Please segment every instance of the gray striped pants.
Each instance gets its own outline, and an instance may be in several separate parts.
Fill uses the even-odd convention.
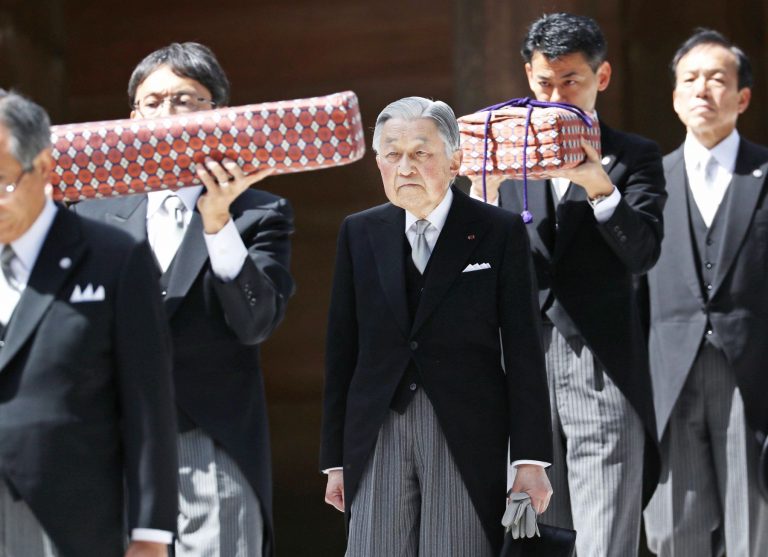
[[[403,415],[391,411],[381,428],[373,454],[368,463],[352,505],[347,557],[494,557],[493,551],[451,454],[430,402],[423,390],[419,389]]]
[[[728,557],[768,557],[768,505],[759,496],[756,477],[757,447],[753,433],[745,424],[743,403],[732,372],[722,352],[705,343],[700,350],[673,411],[662,441],[663,464],[661,481],[645,513],[645,522],[649,548],[661,557],[719,557],[725,549]]]
[[[175,546],[175,557],[257,557],[263,554],[263,520],[260,504],[250,485],[235,462],[199,428],[179,435],[178,443],[179,465],[179,499],[178,540]]]
[[[586,346],[578,356],[553,326],[544,326],[544,342],[553,421],[554,461],[548,472],[554,492],[548,509],[540,518],[540,522],[577,530],[576,548],[578,557],[633,557],[638,554],[642,507],[643,456],[645,435],[639,416],[607,374],[595,370],[594,356]]]
[[[0,557],[58,557],[59,553],[26,503],[22,500],[14,500],[4,480],[0,476]]]

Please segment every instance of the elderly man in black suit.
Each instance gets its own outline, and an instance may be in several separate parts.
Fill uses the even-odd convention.
[[[742,51],[716,31],[702,29],[685,40],[672,61],[674,109],[688,131],[683,145],[663,159],[669,198],[664,214],[665,232],[661,258],[648,277],[651,313],[650,350],[658,428],[664,464],[661,481],[645,516],[649,547],[661,557],[696,556],[758,557],[768,553],[768,506],[758,491],[758,459],[768,428],[768,375],[765,368],[768,357],[768,184],[768,149],[741,138],[736,128],[738,117],[749,107],[752,78],[750,62]]]
[[[388,203],[346,218],[340,231],[328,331],[321,466],[328,474],[326,501],[346,513],[349,520],[348,556],[492,557],[498,554],[502,540],[506,474],[510,457],[517,469],[514,491],[529,492],[535,510],[544,511],[552,492],[543,467],[551,460],[551,434],[547,391],[528,240],[521,218],[474,201],[450,186],[461,162],[458,127],[452,110],[444,103],[411,96],[388,105],[377,118],[373,141]]]
[[[268,174],[268,170],[245,175],[234,161],[207,161],[195,168],[203,185],[172,192],[166,191],[78,204],[75,210],[117,226],[150,243],[158,264],[143,280],[160,280],[172,336],[179,425],[180,513],[176,557],[211,555],[222,557],[271,556],[274,551],[270,444],[259,346],[281,322],[294,285],[289,272],[290,236],[293,230],[292,211],[286,199],[250,187]],[[227,105],[230,84],[211,50],[197,43],[173,44],[149,54],[134,70],[127,89],[133,118],[159,117]]]
[[[0,554],[9,557],[164,556],[176,527],[177,491],[176,454],[169,337],[157,286],[144,278],[153,265],[148,247],[114,228],[77,216],[54,204],[45,193],[51,169],[49,120],[43,109],[18,95],[0,90],[0,353]],[[133,539],[125,552],[126,523]]]
[[[610,128],[600,119],[602,158],[586,144],[587,161],[574,169],[551,174],[551,179],[528,181],[528,207],[535,220],[526,226],[531,239],[543,319],[555,441],[555,461],[550,471],[555,493],[550,509],[541,521],[578,530],[577,554],[588,557],[637,555],[643,504],[649,499],[658,479],[658,450],[646,342],[634,289],[635,275],[648,271],[659,257],[662,234],[662,210],[666,195],[659,148],[647,139]],[[532,24],[521,48],[529,85],[538,100],[571,103],[596,118],[596,97],[609,86],[612,70],[606,58],[607,45],[599,26],[589,17],[560,13],[543,16]],[[524,209],[523,182],[487,180],[488,201],[518,214]],[[473,184],[473,196],[482,198],[482,187],[478,179]]]

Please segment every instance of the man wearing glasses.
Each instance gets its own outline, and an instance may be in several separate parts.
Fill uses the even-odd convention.
[[[179,425],[180,508],[176,556],[248,557],[273,554],[270,452],[263,382],[259,361],[259,344],[271,334],[284,315],[287,300],[293,291],[293,282],[288,270],[292,212],[287,200],[249,187],[269,175],[269,170],[246,175],[234,161],[224,160],[221,164],[209,159],[195,169],[203,186],[81,203],[74,210],[124,228],[139,238],[146,238],[153,250],[173,340],[174,373]],[[227,105],[230,85],[212,51],[198,43],[174,43],[147,56],[135,69],[127,86],[132,118],[153,118]]]
[[[0,555],[11,557],[60,557],[93,555],[103,557],[159,557],[167,555],[167,545],[176,526],[177,470],[169,336],[157,284],[141,279],[152,272],[153,262],[148,246],[111,227],[79,217],[55,205],[44,193],[53,164],[51,156],[49,120],[43,109],[18,95],[0,91]],[[125,551],[125,524],[132,540]]]

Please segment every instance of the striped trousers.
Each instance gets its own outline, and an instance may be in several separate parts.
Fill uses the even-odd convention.
[[[726,552],[729,557],[768,557],[768,506],[758,493],[756,471],[758,459],[754,434],[745,423],[743,403],[731,369],[721,351],[705,343],[700,350],[673,411],[662,441],[662,473],[659,485],[645,513],[645,522],[649,548],[661,557],[717,557]]]
[[[576,554],[580,557],[635,557],[638,553],[642,508],[642,485],[645,433],[639,416],[607,374],[596,368],[594,357],[586,346],[578,356],[555,327],[545,325],[543,329],[553,426],[554,460],[548,472],[554,493],[548,509],[539,519],[543,523],[577,530]]]
[[[347,557],[495,557],[446,442],[429,399],[420,388],[403,415],[391,411],[381,428],[373,454],[368,463],[351,508]]]
[[[235,462],[199,428],[179,435],[178,444],[179,466],[179,504],[178,537],[175,547],[175,557],[260,557],[263,553],[263,520],[260,504],[250,485]]]
[[[5,481],[0,476],[0,557],[59,557],[59,553],[26,503],[22,500],[14,500]]]

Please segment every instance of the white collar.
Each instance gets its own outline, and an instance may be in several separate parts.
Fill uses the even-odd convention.
[[[10,244],[17,258],[27,272],[31,273],[50,229],[56,216],[58,210],[56,206],[50,198],[46,198],[44,206],[34,223],[18,238]]]
[[[437,231],[439,233],[444,225],[452,202],[453,196],[451,188],[449,186],[442,200],[425,218]],[[406,209],[405,214],[405,231],[409,230],[413,223],[420,219],[408,211]]]
[[[684,156],[687,168],[694,169],[698,165],[705,165],[710,156],[714,157],[720,167],[725,168],[731,175],[734,171],[740,142],[740,136],[735,128],[730,134],[711,149],[708,149],[700,143],[692,133],[687,134],[684,145]]]
[[[198,197],[202,194],[203,186],[192,186],[179,189],[175,191],[167,190],[149,192],[147,195],[147,219],[151,218],[160,208],[167,197],[174,194],[178,196],[190,212],[194,211]]]

